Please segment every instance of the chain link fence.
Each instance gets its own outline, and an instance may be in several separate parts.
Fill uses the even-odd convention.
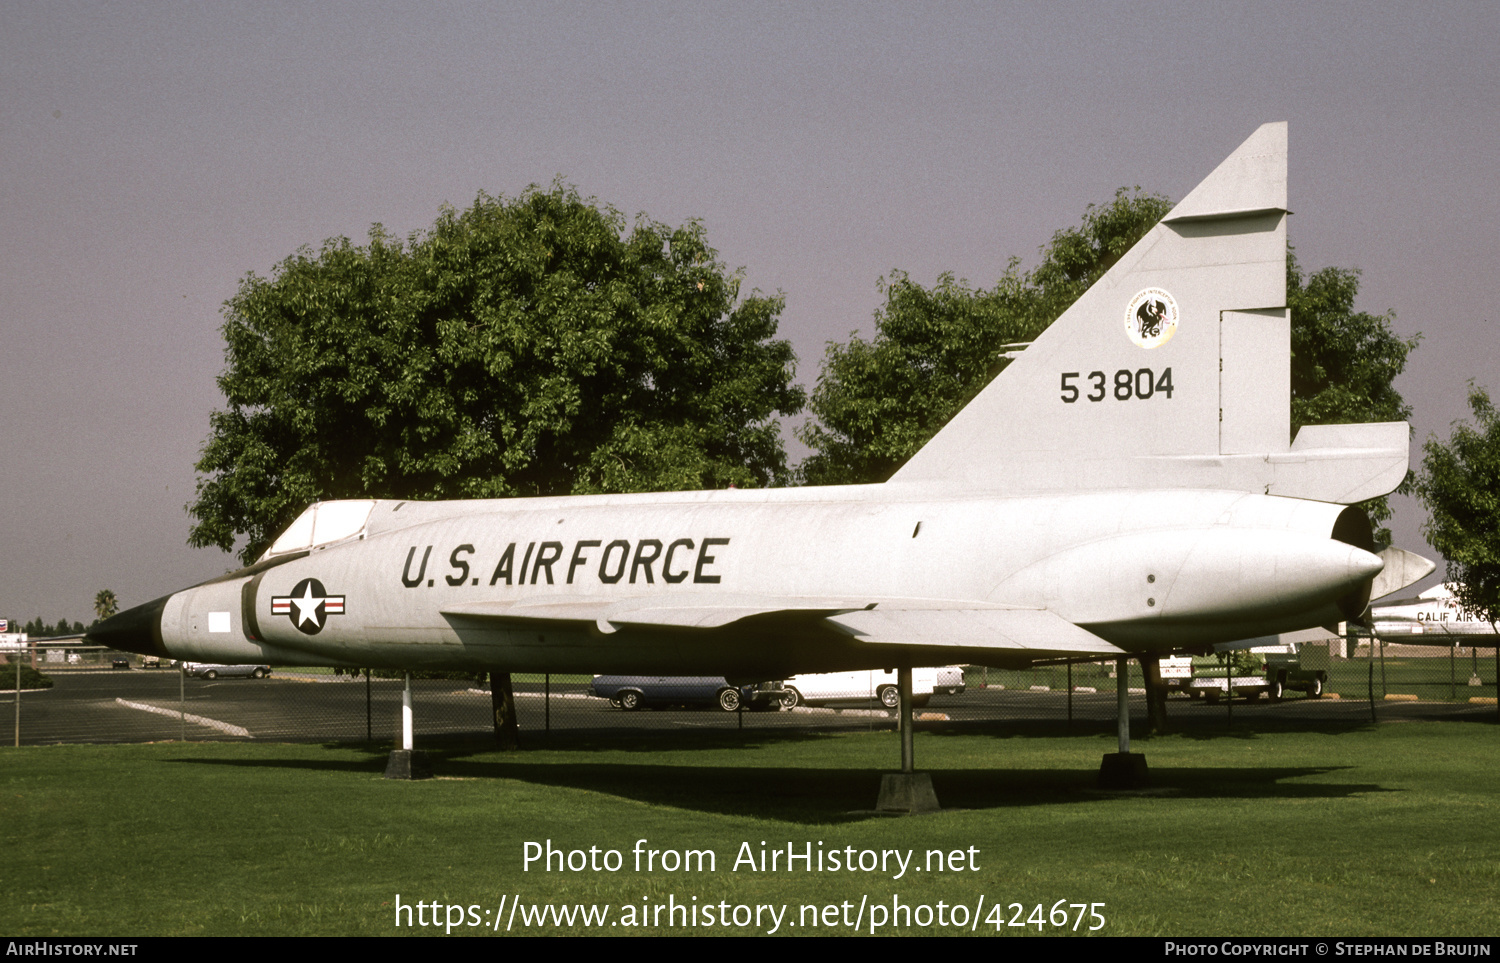
[[[53,687],[17,690],[14,668],[0,669],[0,745],[218,740],[388,743],[399,738],[404,678],[326,669],[272,668],[268,678],[193,677],[174,667],[142,668],[141,658],[73,644],[7,654],[7,662],[36,666]],[[1278,701],[1268,684],[1273,673],[1234,678],[1235,698],[1213,689],[1168,688],[1164,704],[1167,727],[1224,727],[1280,720],[1307,728],[1349,726],[1420,708],[1427,715],[1484,713],[1497,719],[1495,648],[1436,649],[1335,640],[1303,663],[1325,665],[1321,698],[1287,689]],[[734,701],[722,696],[731,687],[723,679],[631,677],[660,682],[660,691],[633,704],[617,688],[600,696],[593,676],[516,674],[510,678],[521,739],[531,746],[563,735],[649,737],[656,732],[823,729],[893,731],[898,713],[883,702],[883,674],[862,673],[872,680],[844,693],[808,689],[796,701],[786,697],[799,678],[784,680],[768,693],[742,690]],[[975,665],[942,674],[917,672],[915,718],[919,728],[1100,727],[1113,725],[1117,710],[1115,662],[1061,664],[1016,671]],[[492,734],[494,708],[487,678],[457,677],[412,679],[416,742]],[[1148,713],[1145,679],[1139,662],[1127,662],[1133,726],[1144,727]],[[1199,660],[1192,671],[1212,679],[1214,659]]]

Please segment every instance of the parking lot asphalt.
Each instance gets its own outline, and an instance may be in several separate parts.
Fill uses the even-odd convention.
[[[376,678],[366,687],[365,680],[279,670],[269,679],[184,679],[171,670],[103,670],[55,672],[53,689],[21,692],[21,745],[80,743],[136,743],[185,739],[192,741],[340,741],[389,740],[399,731],[402,682]],[[521,685],[515,692],[522,731],[816,728],[890,730],[895,716],[871,704],[787,711],[726,713],[713,708],[625,712],[586,694],[583,684],[553,684],[546,699],[540,685]],[[1109,723],[1115,716],[1114,692],[1074,693],[1070,708],[1066,692],[971,688],[959,695],[937,695],[917,713],[920,726],[1006,722],[1050,722]],[[1185,730],[1268,723],[1315,729],[1371,723],[1371,704],[1364,699],[1289,698],[1276,704],[1263,699],[1215,705],[1180,699],[1169,701],[1170,725]],[[417,739],[491,730],[489,693],[465,681],[419,680],[413,683]],[[1437,718],[1495,720],[1495,707],[1439,702],[1376,702],[1375,719],[1381,722]],[[0,690],[0,747],[15,744],[15,693]],[[1131,700],[1135,726],[1143,725],[1144,700],[1139,694]]]

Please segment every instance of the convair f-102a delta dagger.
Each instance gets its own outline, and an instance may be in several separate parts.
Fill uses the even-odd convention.
[[[1253,134],[886,483],[873,485],[460,501],[338,500],[312,505],[253,566],[133,608],[93,628],[92,641],[136,652],[201,662],[516,671],[701,674],[753,680],[810,672],[969,662],[997,666],[1168,652],[1359,618],[1381,564],[1366,515],[1352,503],[1391,492],[1408,472],[1408,426],[1403,423],[1303,427],[1289,443],[1290,333],[1286,294],[1286,125],[1268,123]]]

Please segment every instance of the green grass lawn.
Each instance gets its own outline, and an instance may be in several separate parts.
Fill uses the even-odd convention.
[[[880,775],[897,761],[895,734],[688,733],[573,744],[509,754],[458,744],[433,750],[438,779],[409,783],[383,780],[384,747],[220,744],[44,747],[0,750],[0,822],[7,839],[0,865],[0,930],[9,935],[431,935],[444,927],[397,926],[397,904],[462,907],[454,934],[490,934],[495,911],[548,903],[608,907],[616,927],[512,922],[514,933],[765,933],[772,923],[707,927],[703,908],[785,907],[780,933],[849,934],[859,908],[903,906],[917,916],[877,932],[960,933],[955,907],[982,933],[1038,933],[1036,905],[1103,903],[1104,935],[1486,935],[1500,900],[1500,728],[1488,723],[1433,722],[1354,727],[1338,732],[1255,731],[1136,739],[1151,764],[1155,795],[1109,795],[1092,790],[1101,755],[1115,748],[1111,734],[918,734],[918,767],[931,773],[945,812],[916,818],[871,815]],[[859,871],[753,870],[735,857],[791,847],[800,852],[913,851],[916,870]],[[523,868],[525,845],[549,841],[558,849],[620,853],[619,871]],[[712,850],[714,871],[634,871],[636,840],[648,851]],[[700,926],[670,925],[651,908],[672,903],[698,909]],[[945,869],[923,865],[929,850],[941,850]]]

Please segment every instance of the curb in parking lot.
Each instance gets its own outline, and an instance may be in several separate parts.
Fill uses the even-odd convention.
[[[118,697],[116,703],[125,707],[187,721],[223,732],[230,735],[253,739],[253,735],[245,728],[218,720],[143,703],[132,702]]]

